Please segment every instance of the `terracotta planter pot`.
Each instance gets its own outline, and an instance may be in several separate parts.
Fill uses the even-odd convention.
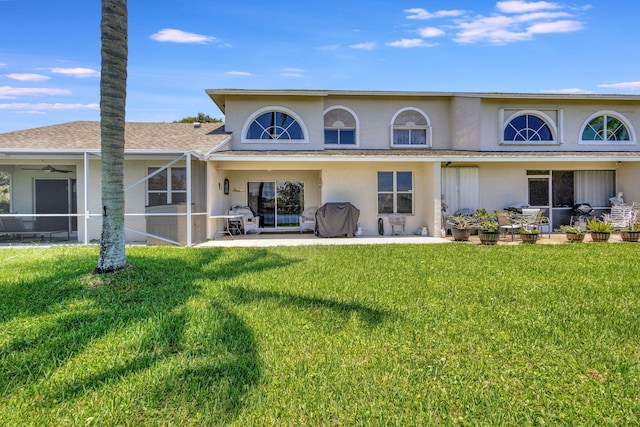
[[[638,242],[640,239],[640,231],[622,231],[621,233],[621,237],[623,241],[628,242]]]
[[[567,239],[570,243],[578,243],[583,242],[584,238],[586,234],[584,233],[565,233],[565,235]]]
[[[452,228],[452,235],[455,241],[468,241],[471,233],[471,229],[462,229]]]
[[[528,234],[522,233],[521,236],[522,242],[526,244],[535,244],[539,238],[540,234]]]
[[[479,238],[482,244],[485,245],[496,245],[499,239],[500,235],[501,234],[497,231],[493,232],[489,232],[481,230],[479,232]]]
[[[592,232],[594,231],[590,232],[591,238],[593,242],[606,242],[609,240],[610,236],[611,233],[607,232]]]

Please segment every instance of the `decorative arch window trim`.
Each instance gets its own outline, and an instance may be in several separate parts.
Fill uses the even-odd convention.
[[[325,139],[324,143],[327,148],[343,148],[344,146],[355,147],[359,147],[360,145],[359,141],[360,131],[359,119],[355,112],[350,108],[343,105],[335,105],[325,109],[323,113],[323,120],[329,112],[340,109],[350,113],[355,122],[355,127],[346,126],[338,127],[333,126],[329,126],[324,125],[325,133]],[[354,134],[353,143],[327,143],[326,136],[326,131],[329,129],[337,129],[339,134],[341,129],[354,129]]]
[[[432,126],[428,115],[420,109],[416,107],[405,107],[397,110],[390,122],[390,143],[391,147],[411,148],[413,149],[428,148],[432,148]],[[408,111],[412,111],[422,116],[425,120],[425,124],[414,125],[400,124],[396,124],[396,121],[400,115]],[[413,137],[412,132],[420,132],[424,131],[425,144],[412,144]],[[402,132],[409,139],[410,143],[406,144],[396,143],[396,131]]]
[[[580,129],[579,140],[579,144],[588,145],[604,145],[608,146],[615,145],[635,145],[637,142],[634,129],[628,119],[624,115],[612,110],[602,110],[593,114],[587,118]],[[624,126],[629,139],[625,140],[610,139],[588,140],[584,140],[584,134],[594,120],[601,117],[610,118],[620,121],[620,124]],[[608,121],[604,120],[606,133],[610,133],[607,127]]]
[[[499,117],[500,129],[499,127],[500,145],[515,145],[519,146],[526,145],[533,145],[537,146],[544,145],[558,145],[562,144],[563,109],[555,110],[557,117],[557,122],[547,113],[541,110],[529,109],[524,109],[516,111],[511,114],[505,119],[505,109],[500,109]],[[543,122],[548,128],[550,133],[551,139],[547,140],[538,140],[534,139],[520,140],[505,140],[505,132],[511,124],[514,120],[523,116],[532,116],[537,118]]]
[[[245,122],[242,129],[241,140],[242,143],[274,144],[291,144],[308,143],[309,140],[307,127],[301,117],[293,111],[285,107],[279,106],[266,106],[255,111]],[[281,113],[290,116],[300,127],[303,137],[300,139],[284,139],[279,138],[265,139],[252,139],[247,136],[250,128],[255,121],[266,113]]]

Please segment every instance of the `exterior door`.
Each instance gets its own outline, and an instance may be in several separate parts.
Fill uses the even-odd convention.
[[[299,227],[299,217],[302,213],[304,205],[304,183],[300,181],[278,181],[276,182],[248,182],[248,205],[256,215],[260,216],[260,220],[261,228],[276,228]]]
[[[480,208],[479,195],[479,177],[478,168],[474,167],[446,167],[441,169],[442,185],[441,183],[442,197],[442,201],[446,204],[448,208],[446,212],[447,215],[452,215],[460,209],[471,209],[476,210]]]
[[[551,180],[549,174],[545,175],[532,175],[528,176],[528,202],[531,207],[540,208],[545,216],[549,217],[551,214]]]
[[[69,179],[35,179],[35,213],[48,215],[53,214],[59,214],[65,216],[43,217],[36,217],[36,230],[41,231],[71,231],[71,218],[67,215],[71,214],[71,187]]]

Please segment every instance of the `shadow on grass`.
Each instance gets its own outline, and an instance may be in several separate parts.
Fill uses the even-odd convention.
[[[369,327],[374,327],[380,324],[385,318],[390,316],[390,313],[378,309],[374,309],[358,303],[347,303],[324,298],[286,294],[268,291],[259,291],[238,287],[227,289],[237,303],[249,303],[261,300],[271,300],[279,304],[296,307],[302,309],[319,308],[328,310],[341,317],[347,319],[353,314],[357,314],[364,323]]]
[[[265,251],[249,251],[231,259],[220,250],[195,250],[187,252],[148,249],[129,252],[127,258],[133,268],[102,276],[87,276],[97,259],[93,253],[33,264],[27,280],[11,281],[0,279],[0,327],[5,330],[0,336],[0,399],[23,393],[38,395],[39,402],[30,409],[36,410],[37,406],[54,407],[62,402],[68,405],[92,393],[108,393],[122,382],[121,403],[130,406],[128,395],[142,396],[135,406],[141,420],[157,417],[170,424],[173,416],[188,414],[206,414],[205,419],[232,420],[240,409],[243,395],[254,386],[260,376],[258,357],[252,332],[231,309],[202,291],[202,282],[212,287],[219,280],[285,266],[295,261]]]

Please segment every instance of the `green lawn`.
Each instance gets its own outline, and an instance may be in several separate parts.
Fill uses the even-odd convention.
[[[128,259],[133,268],[108,276],[91,276],[97,260],[96,247],[0,249],[0,425],[342,425],[585,425],[640,425],[640,244],[478,246],[465,244],[208,249],[128,247]]]

